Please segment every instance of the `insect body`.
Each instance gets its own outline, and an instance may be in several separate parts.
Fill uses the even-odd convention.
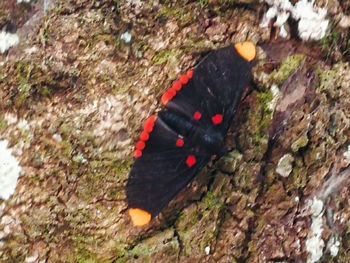
[[[212,52],[192,70],[181,76],[161,98],[164,108],[157,114],[148,118],[145,123],[134,153],[135,161],[128,180],[127,189],[127,197],[130,215],[134,225],[141,226],[146,224],[162,210],[181,190],[187,186],[209,161],[213,155],[221,155],[224,150],[224,140],[229,129],[238,106],[245,86],[249,84],[251,77],[251,62],[255,57],[255,46],[250,42],[246,42],[220,49]]]

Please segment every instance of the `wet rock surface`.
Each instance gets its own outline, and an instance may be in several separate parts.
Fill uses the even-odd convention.
[[[306,44],[295,38],[287,41],[277,40],[272,28],[261,28],[259,24],[266,6],[255,1],[66,1],[56,0],[48,10],[43,7],[47,0],[19,4],[15,1],[1,2],[0,27],[12,24],[20,36],[20,44],[0,56],[0,139],[8,141],[13,154],[20,163],[22,170],[15,192],[9,200],[0,200],[0,261],[9,262],[292,262],[349,262],[349,185],[350,171],[347,155],[350,139],[350,78],[348,45],[345,40],[349,33],[343,28],[334,27],[322,41]],[[132,227],[126,212],[125,185],[132,162],[131,153],[144,119],[159,108],[159,97],[179,74],[195,64],[207,51],[247,39],[259,44],[259,59],[254,69],[255,84],[242,102],[226,143],[230,152],[218,161],[211,163],[191,185],[150,225],[141,229]],[[329,1],[332,17],[335,21],[350,12],[346,4]]]

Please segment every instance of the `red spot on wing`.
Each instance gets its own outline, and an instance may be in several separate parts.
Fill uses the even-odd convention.
[[[140,158],[142,155],[142,151],[137,149],[134,151],[134,157],[136,158]]]
[[[186,85],[189,81],[189,77],[186,75],[184,75],[180,77],[180,82],[184,85]]]
[[[221,114],[217,114],[212,117],[212,121],[214,125],[218,125],[222,123],[223,119],[223,115]]]
[[[142,155],[142,151],[145,149],[146,145],[146,141],[148,141],[150,136],[150,133],[153,131],[157,117],[156,115],[152,115],[145,121],[144,125],[144,129],[142,133],[140,135],[140,139],[136,144],[134,153],[134,157],[136,158],[140,158]]]
[[[143,131],[140,136],[140,140],[145,141],[145,142],[149,140],[149,133],[145,131]]]
[[[172,99],[171,95],[166,92],[167,93],[164,93],[161,99],[162,104],[166,106],[171,100]]]
[[[139,150],[143,150],[144,149],[146,145],[145,146],[145,142],[141,141],[138,141],[136,145],[136,149]]]
[[[171,98],[172,99],[176,94],[177,93],[175,89],[171,88],[167,91],[168,94]]]
[[[180,138],[178,140],[177,138],[176,145],[176,146],[180,148],[184,146],[184,140]]]
[[[189,70],[186,74],[189,79],[192,79],[194,74],[194,70]]]
[[[181,90],[183,86],[180,81],[177,81],[173,84],[172,88],[177,91],[180,91]]]
[[[186,163],[189,168],[193,167],[196,163],[197,161],[195,156],[193,155],[189,155],[186,160]]]
[[[196,111],[193,116],[194,119],[198,121],[202,118],[202,114],[198,111]]]
[[[190,70],[185,74],[180,77],[180,79],[175,82],[174,83],[171,88],[170,88],[162,95],[161,100],[162,104],[166,106],[172,99],[176,96],[177,92],[181,91],[181,90],[190,80],[193,76],[194,72],[194,70]]]
[[[144,131],[148,132],[146,133],[151,133],[153,130],[157,117],[158,116],[153,115],[149,117],[145,122],[144,127]]]

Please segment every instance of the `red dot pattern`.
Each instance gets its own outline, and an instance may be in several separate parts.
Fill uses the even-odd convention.
[[[189,81],[189,79],[187,75],[188,74],[181,76],[180,80],[181,84],[186,85]]]
[[[193,116],[194,119],[198,121],[202,118],[202,114],[198,111],[196,111]]]
[[[145,147],[145,145],[146,147],[145,142],[141,141],[138,141],[136,145],[136,149],[141,150],[142,151]]]
[[[175,91],[180,91],[182,88],[182,84],[179,82],[175,82],[172,87]]]
[[[140,140],[145,142],[149,140],[149,133],[148,133],[145,131],[143,131],[140,136]]]
[[[142,155],[142,151],[140,150],[135,150],[134,155],[135,158],[140,158]]]
[[[177,93],[181,91],[184,86],[192,79],[194,74],[194,70],[190,70],[185,74],[181,76],[178,80],[174,82],[172,86],[162,95],[161,100],[162,104],[165,106],[175,97]]]
[[[146,143],[149,139],[150,138],[150,134],[153,130],[157,119],[157,116],[156,115],[152,115],[145,121],[144,125],[144,129],[140,135],[140,139],[136,144],[135,148],[136,148],[134,152],[134,156],[136,159],[141,157],[143,153],[142,152],[145,148],[146,147]]]
[[[220,125],[222,123],[223,119],[223,115],[221,114],[217,114],[213,116],[212,119],[212,123],[215,125]]]
[[[189,70],[186,74],[189,79],[192,79],[194,74],[194,70]]]
[[[180,148],[184,146],[184,140],[180,138],[178,140],[177,138],[176,145],[176,146]]]
[[[196,163],[197,161],[195,156],[193,155],[189,155],[186,160],[186,163],[189,168],[193,167]]]
[[[148,118],[145,122],[144,127],[144,131],[148,132],[146,133],[151,133],[153,130],[155,123],[157,117],[156,116],[152,116]]]

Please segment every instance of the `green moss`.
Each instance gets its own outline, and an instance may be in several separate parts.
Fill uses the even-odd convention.
[[[286,187],[288,192],[296,191],[302,189],[306,186],[308,179],[307,174],[307,170],[304,166],[303,159],[299,157],[295,159],[294,163],[295,163],[293,168],[291,176],[287,177],[292,180],[291,181]]]
[[[168,5],[164,5],[159,12],[157,16],[157,18],[164,17],[168,19],[176,19],[180,24],[183,27],[187,25],[196,20],[196,14],[191,10],[187,8],[180,4],[174,6]]]
[[[252,94],[251,98],[257,102],[251,103],[251,107],[246,109],[241,113],[245,116],[241,118],[245,120],[240,129],[239,140],[241,145],[244,150],[246,160],[254,160],[258,161],[262,159],[267,149],[269,136],[269,132],[268,131],[272,121],[273,116],[273,112],[271,109],[270,104],[273,98],[273,94],[269,91],[264,92]]]
[[[230,177],[220,174],[215,175],[215,179],[210,189],[199,203],[195,205],[194,204],[186,208],[181,214],[175,224],[180,239],[183,245],[185,255],[190,255],[195,254],[199,255],[203,254],[205,247],[212,244],[216,239],[219,227],[224,217],[225,203],[226,197],[231,190]]]
[[[78,78],[79,73],[75,69],[70,71],[58,71],[48,63],[44,65],[40,61],[32,60],[30,61],[22,60],[15,63],[12,67],[8,69],[7,75],[11,75],[13,77],[0,81],[1,82],[14,88],[11,92],[13,99],[8,103],[12,103],[19,108],[30,105],[34,101],[49,97],[55,93],[61,91],[69,86]]]
[[[199,4],[201,7],[202,8],[204,8],[208,6],[209,2],[209,0],[198,0]]]
[[[8,125],[7,124],[7,123],[2,114],[0,114],[0,132],[6,129]]]
[[[258,99],[259,103],[261,106],[261,118],[259,124],[259,130],[264,134],[260,134],[259,138],[260,137],[263,137],[264,141],[264,144],[267,137],[266,131],[270,126],[272,120],[273,114],[273,112],[270,107],[270,104],[273,99],[273,95],[271,91],[267,91],[269,92],[263,92],[258,94]]]
[[[268,91],[269,92],[264,92],[258,93],[257,97],[258,97],[259,102],[262,106],[264,111],[264,114],[270,114],[272,112],[269,106],[269,102],[270,104],[273,99],[273,95],[272,92]]]
[[[233,181],[234,179],[235,186],[240,190],[245,192],[246,191],[251,191],[255,186],[255,178],[252,174],[254,170],[254,167],[255,163],[253,162],[246,163],[245,161],[239,168],[238,174],[234,176]]]
[[[60,141],[61,148],[62,146],[61,150],[62,149],[61,153],[62,155],[60,156],[65,157],[65,158],[70,160],[71,157],[73,152],[73,145],[68,141],[62,141],[61,143]]]
[[[80,175],[79,186],[78,184],[77,190],[79,197],[88,202],[89,202],[98,196],[106,196],[106,198],[117,199],[121,199],[125,198],[125,190],[124,185],[129,173],[131,165],[131,160],[122,161],[116,160],[114,156],[109,157],[106,154],[100,159],[91,160],[87,165],[87,171]],[[117,184],[109,186],[111,187],[106,187],[106,181],[113,181]]]
[[[75,253],[68,260],[68,262],[75,263],[98,263],[107,262],[105,261],[101,261],[96,254],[89,249],[88,248],[88,243],[92,243],[93,241],[93,237],[89,237],[77,235],[73,237],[74,245],[75,243],[74,251]]]
[[[179,250],[179,244],[176,238],[174,238],[174,229],[167,229],[162,232],[142,241],[131,249],[132,250],[127,251],[123,244],[118,244],[117,254],[118,252],[117,258],[114,262],[119,263],[129,262],[137,259],[141,262],[157,262],[157,257],[160,256],[163,258],[167,258],[168,262],[174,262],[177,257]]]
[[[116,260],[115,263],[126,263],[127,261],[127,253],[128,247],[125,243],[121,242],[118,242],[115,247],[115,256]]]
[[[325,69],[320,69],[316,72],[318,72],[319,82],[320,80],[319,89],[321,91],[326,91],[330,88],[332,89],[336,88],[334,87],[336,82],[339,77],[339,71],[335,68],[336,69],[323,70]]]
[[[215,45],[207,39],[203,38],[198,38],[198,35],[196,34],[191,35],[192,33],[193,32],[189,32],[189,38],[186,38],[181,45],[181,49],[184,53],[189,54],[195,52],[197,53],[206,52],[209,50],[215,49]]]
[[[32,84],[29,82],[33,68],[33,66],[31,63],[24,61],[20,62],[18,62],[16,66],[17,76],[19,83],[17,87],[16,105],[20,107],[21,106],[23,106],[26,101],[30,96],[32,91]]]
[[[348,37],[344,33],[344,31],[339,30],[339,25],[338,27],[335,23],[331,23],[329,27],[328,34],[324,37],[322,38],[320,42],[321,48],[326,58],[328,58],[334,56],[337,52],[341,51],[343,56],[345,56],[350,53],[349,52],[350,44]]]
[[[219,160],[219,167],[223,172],[232,174],[236,171],[240,164],[242,160],[242,154],[237,151],[232,151],[226,155]]]
[[[204,204],[207,210],[217,209],[221,209],[223,206],[224,205],[222,201],[218,198],[216,194],[211,191],[208,191],[203,201]]]
[[[307,133],[303,134],[296,140],[292,143],[291,148],[293,152],[298,152],[299,150],[299,149],[303,148],[308,144],[309,140],[307,134],[305,134]]]
[[[250,134],[252,142],[256,149],[256,152],[259,153],[259,159],[261,159],[267,148],[268,140],[268,130],[271,124],[273,116],[273,112],[270,108],[270,104],[273,98],[273,94],[269,91],[267,92],[262,92],[257,95],[258,103],[256,111],[252,111],[252,115],[251,124],[254,128],[254,132]]]
[[[171,62],[175,62],[179,59],[177,59],[180,53],[179,50],[173,49],[175,50],[167,50],[161,51],[153,57],[153,63],[157,65],[161,65],[166,63],[170,61]]]
[[[283,61],[279,69],[272,72],[270,76],[271,78],[271,82],[276,84],[279,85],[283,84],[288,78],[290,76],[304,63],[306,58],[304,55],[300,54],[296,54],[288,57]]]
[[[71,123],[65,122],[61,124],[59,128],[59,132],[63,138],[68,138],[73,134],[75,129]]]
[[[113,163],[112,170],[114,174],[119,178],[117,179],[126,179],[126,176],[129,172],[133,163],[133,160],[129,159],[125,159],[127,160],[120,161],[116,161]]]
[[[325,37],[321,39],[320,43],[323,50],[330,53],[331,51],[330,49],[334,48],[338,43],[341,38],[341,37],[340,33],[335,30],[330,30],[330,33],[325,36]]]
[[[50,26],[52,24],[51,21],[51,17],[49,16],[45,16],[45,19],[41,30],[40,31],[40,37],[42,44],[43,45],[44,45],[49,42],[50,37],[52,34]]]

